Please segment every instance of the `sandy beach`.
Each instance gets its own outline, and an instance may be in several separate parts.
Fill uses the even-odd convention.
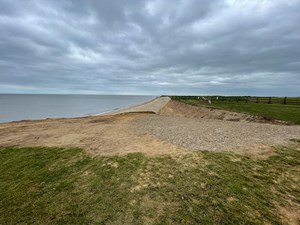
[[[168,97],[158,97],[156,98],[151,100],[147,102],[141,104],[126,108],[127,109],[122,109],[107,113],[106,115],[114,115],[126,113],[151,113],[158,114],[163,107],[172,99]]]
[[[70,147],[80,147],[94,155],[121,155],[134,152],[141,152],[150,155],[175,154],[182,154],[196,150],[223,151],[233,151],[249,155],[264,157],[272,154],[271,145],[286,144],[291,139],[300,138],[300,125],[270,124],[260,118],[238,113],[229,112],[222,110],[202,108],[196,107],[173,101],[167,97],[159,97],[149,102],[105,115],[66,119],[53,119],[30,121],[20,121],[0,124],[0,146],[47,146]]]

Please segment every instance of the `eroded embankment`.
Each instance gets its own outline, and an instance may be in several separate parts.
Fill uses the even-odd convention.
[[[160,110],[159,114],[167,116],[180,117],[200,119],[200,118],[205,119],[210,119],[230,121],[239,121],[254,122],[263,123],[282,124],[287,125],[289,122],[274,120],[258,116],[241,113],[228,111],[220,109],[194,106],[183,103],[177,101],[171,100]]]

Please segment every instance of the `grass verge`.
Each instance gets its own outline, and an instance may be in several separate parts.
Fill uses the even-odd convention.
[[[213,100],[212,105],[208,105],[207,101],[191,99],[187,99],[176,97],[174,100],[182,102],[188,104],[196,106],[206,106],[218,108],[227,110],[232,111],[246,113],[251,115],[255,115],[265,117],[271,119],[286,121],[292,123],[296,124],[300,124],[300,106],[298,105],[271,104],[249,103],[242,102],[238,102],[230,101],[232,102],[225,101],[221,101]]]
[[[201,151],[175,157],[168,156],[150,157],[137,153],[124,156],[98,157],[90,157],[82,149],[42,148],[0,148],[0,224],[177,224],[281,224],[287,222],[298,222],[297,213],[300,208],[300,143],[296,141],[290,147],[276,147],[276,154],[265,160],[259,160],[229,153],[217,153]]]

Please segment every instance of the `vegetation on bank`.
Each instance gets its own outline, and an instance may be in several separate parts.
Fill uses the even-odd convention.
[[[232,101],[226,100],[220,100],[220,97],[218,100],[214,97],[206,98],[208,100],[204,100],[202,97],[190,96],[173,96],[172,99],[177,101],[196,106],[203,106],[210,107],[219,108],[231,111],[240,112],[264,117],[270,119],[286,121],[292,123],[296,124],[300,124],[300,105],[276,104],[276,100],[274,98],[272,104],[268,104],[267,97],[265,102],[260,102],[256,103],[255,101],[250,101],[246,102],[245,98],[240,97],[239,101],[237,96]],[[210,105],[208,101],[210,99],[211,103]],[[281,98],[278,102],[282,102]],[[299,100],[300,103],[300,97]]]
[[[283,215],[287,212],[286,218],[296,220],[295,213],[300,203],[300,143],[296,141],[290,147],[277,147],[274,155],[265,160],[253,159],[235,154],[222,152],[216,153],[203,151],[195,152],[186,155],[149,157],[139,153],[117,156],[105,157],[101,156],[91,157],[82,150],[77,148],[68,149],[58,148],[0,148],[0,224],[177,224],[281,224],[285,222]]]

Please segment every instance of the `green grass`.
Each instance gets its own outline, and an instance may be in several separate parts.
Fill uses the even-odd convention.
[[[271,119],[286,121],[292,123],[296,124],[300,124],[300,105],[293,105],[275,104],[253,103],[254,102],[249,103],[232,101],[231,102],[227,101],[222,101],[212,100],[212,104],[210,107],[225,109],[231,111],[239,112],[265,117]],[[196,106],[208,106],[208,102],[206,101],[191,99],[186,99],[178,97],[174,98],[175,100]]]
[[[187,155],[150,157],[137,153],[124,156],[99,157],[90,157],[82,149],[42,148],[0,148],[0,224],[151,224],[282,224],[277,208],[279,206],[299,210],[300,198],[300,162],[300,143],[296,141],[289,147],[277,147],[276,154],[265,160],[253,159],[229,153],[196,152]]]

